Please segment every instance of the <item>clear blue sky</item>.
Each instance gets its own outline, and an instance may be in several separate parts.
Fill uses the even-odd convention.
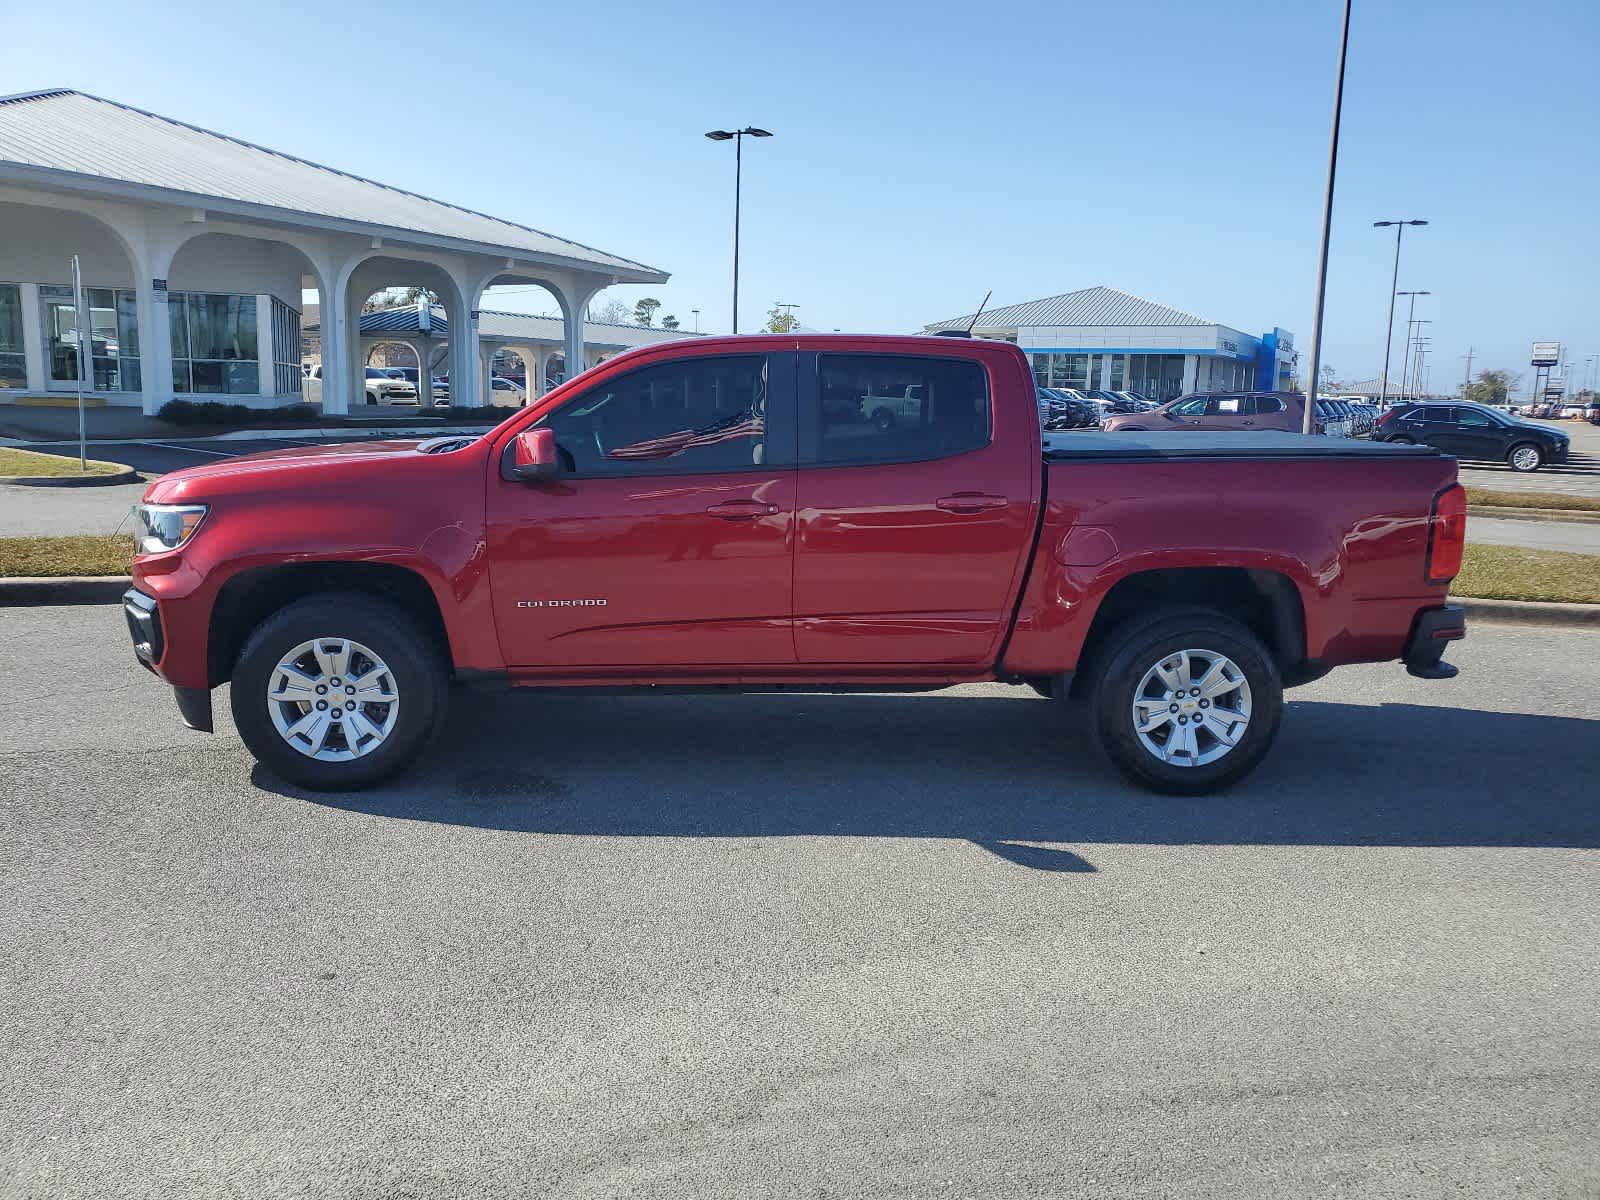
[[[1105,283],[1256,333],[1281,323],[1308,349],[1339,10],[1336,0],[966,4],[825,1],[803,5],[512,2],[196,5],[88,3],[10,6],[0,93],[70,85],[627,255],[673,272],[665,287],[612,289],[625,302],[650,291],[688,327],[696,307],[704,330],[728,328],[733,147],[704,140],[705,129],[754,123],[778,135],[746,147],[743,327],[756,326],[773,300],[793,301],[808,327],[900,331],[970,310],[990,287],[998,305]],[[1469,342],[1480,365],[1526,370],[1528,342],[1559,338],[1581,356],[1599,352],[1600,6],[1593,0],[1533,0],[1511,7],[1486,0],[1355,0],[1323,358],[1345,378],[1371,377],[1380,366],[1392,244],[1373,219],[1422,216],[1433,224],[1408,236],[1399,286],[1430,289],[1435,386],[1459,378]],[[505,307],[549,308],[543,293],[505,297]]]

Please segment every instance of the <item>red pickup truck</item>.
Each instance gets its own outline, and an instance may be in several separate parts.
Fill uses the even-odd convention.
[[[997,680],[1029,687],[1086,716],[1113,762],[1145,787],[1200,794],[1242,777],[1266,754],[1279,725],[1282,691],[1345,663],[1401,660],[1415,676],[1451,677],[1441,651],[1465,626],[1446,593],[1462,556],[1466,507],[1454,460],[1433,450],[1275,433],[1041,434],[1030,368],[1015,345],[954,337],[787,336],[689,339],[628,352],[580,375],[486,434],[294,449],[242,457],[168,475],[150,486],[139,509],[139,547],[124,608],[139,660],[172,685],[185,722],[211,730],[211,689],[230,681],[234,723],[255,757],[287,780],[314,789],[362,788],[391,776],[417,756],[441,721],[451,683],[594,688],[897,691]]]

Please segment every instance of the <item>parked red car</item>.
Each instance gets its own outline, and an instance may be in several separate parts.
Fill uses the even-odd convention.
[[[192,728],[211,729],[211,688],[230,681],[234,721],[251,752],[280,776],[313,789],[375,785],[413,760],[441,719],[451,684],[559,687],[924,690],[999,679],[1058,698],[1083,697],[1100,744],[1131,778],[1160,791],[1203,793],[1243,776],[1261,760],[1277,733],[1283,691],[1342,663],[1402,660],[1415,676],[1450,677],[1441,652],[1465,627],[1446,595],[1463,551],[1465,508],[1454,461],[1427,447],[1396,447],[1277,434],[1041,434],[1029,365],[1014,345],[956,338],[764,336],[671,342],[625,353],[565,384],[483,436],[376,442],[262,453],[166,475],[146,491],[126,612],[138,659],[174,686],[180,711]]]
[[[1241,432],[1275,431],[1294,433],[1303,432],[1305,396],[1295,392],[1228,392],[1224,393],[1193,393],[1181,396],[1147,412],[1108,417],[1102,427],[1107,432],[1184,431],[1201,430]],[[1319,413],[1314,418],[1314,432],[1322,432],[1326,425]]]

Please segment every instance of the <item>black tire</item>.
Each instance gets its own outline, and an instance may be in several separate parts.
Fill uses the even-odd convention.
[[[872,416],[872,422],[877,429],[882,432],[888,432],[893,426],[895,422],[894,415],[887,409],[877,409]]]
[[[1507,450],[1506,463],[1515,471],[1523,473],[1530,473],[1538,470],[1544,465],[1545,453],[1539,446],[1530,442],[1515,443]],[[1530,465],[1519,465],[1516,459],[1519,451],[1524,450],[1532,450],[1534,457]]]
[[[1146,432],[1146,428],[1139,426],[1119,426],[1115,432]]]
[[[1169,794],[1198,795],[1218,791],[1244,777],[1260,763],[1275,739],[1282,712],[1282,680],[1276,664],[1262,641],[1243,625],[1211,609],[1163,610],[1131,619],[1109,631],[1091,655],[1088,697],[1096,741],[1115,765],[1134,782],[1150,790]],[[1224,655],[1242,672],[1250,694],[1250,717],[1240,741],[1212,762],[1193,765],[1164,762],[1143,745],[1136,730],[1132,712],[1135,695],[1147,672],[1180,650],[1202,650]],[[1218,741],[1208,732],[1207,748]]]
[[[298,600],[266,619],[246,640],[233,670],[231,693],[232,716],[246,746],[258,761],[288,782],[316,791],[358,790],[383,782],[406,768],[425,747],[443,719],[447,698],[447,676],[440,649],[429,634],[408,612],[373,596],[352,592],[328,592]],[[316,638],[345,638],[371,649],[389,668],[400,703],[393,726],[382,742],[363,756],[344,761],[325,761],[308,756],[289,744],[274,725],[267,696],[268,683],[281,658],[299,644]]]
[[[1415,445],[1416,443],[1412,438],[1404,436],[1396,436],[1385,440],[1392,444],[1401,445]]]

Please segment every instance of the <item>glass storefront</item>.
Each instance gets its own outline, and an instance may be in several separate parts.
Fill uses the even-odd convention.
[[[20,287],[15,284],[0,284],[0,388],[26,388],[26,372],[23,335],[23,315],[21,310]]]
[[[1086,392],[1131,390],[1155,400],[1172,399],[1181,393],[1184,375],[1185,356],[1107,353],[1080,353],[1034,352],[1029,355],[1037,387],[1070,387]]]
[[[196,293],[171,293],[168,298],[173,362],[173,388],[175,393],[232,394],[260,394],[260,380],[255,297]]]
[[[141,369],[134,293],[130,290],[88,287],[84,289],[91,360],[85,383],[92,391],[138,391],[141,386]],[[52,389],[63,390],[75,385],[78,378],[78,320],[71,286],[41,285],[39,289],[44,327],[47,382]]]

